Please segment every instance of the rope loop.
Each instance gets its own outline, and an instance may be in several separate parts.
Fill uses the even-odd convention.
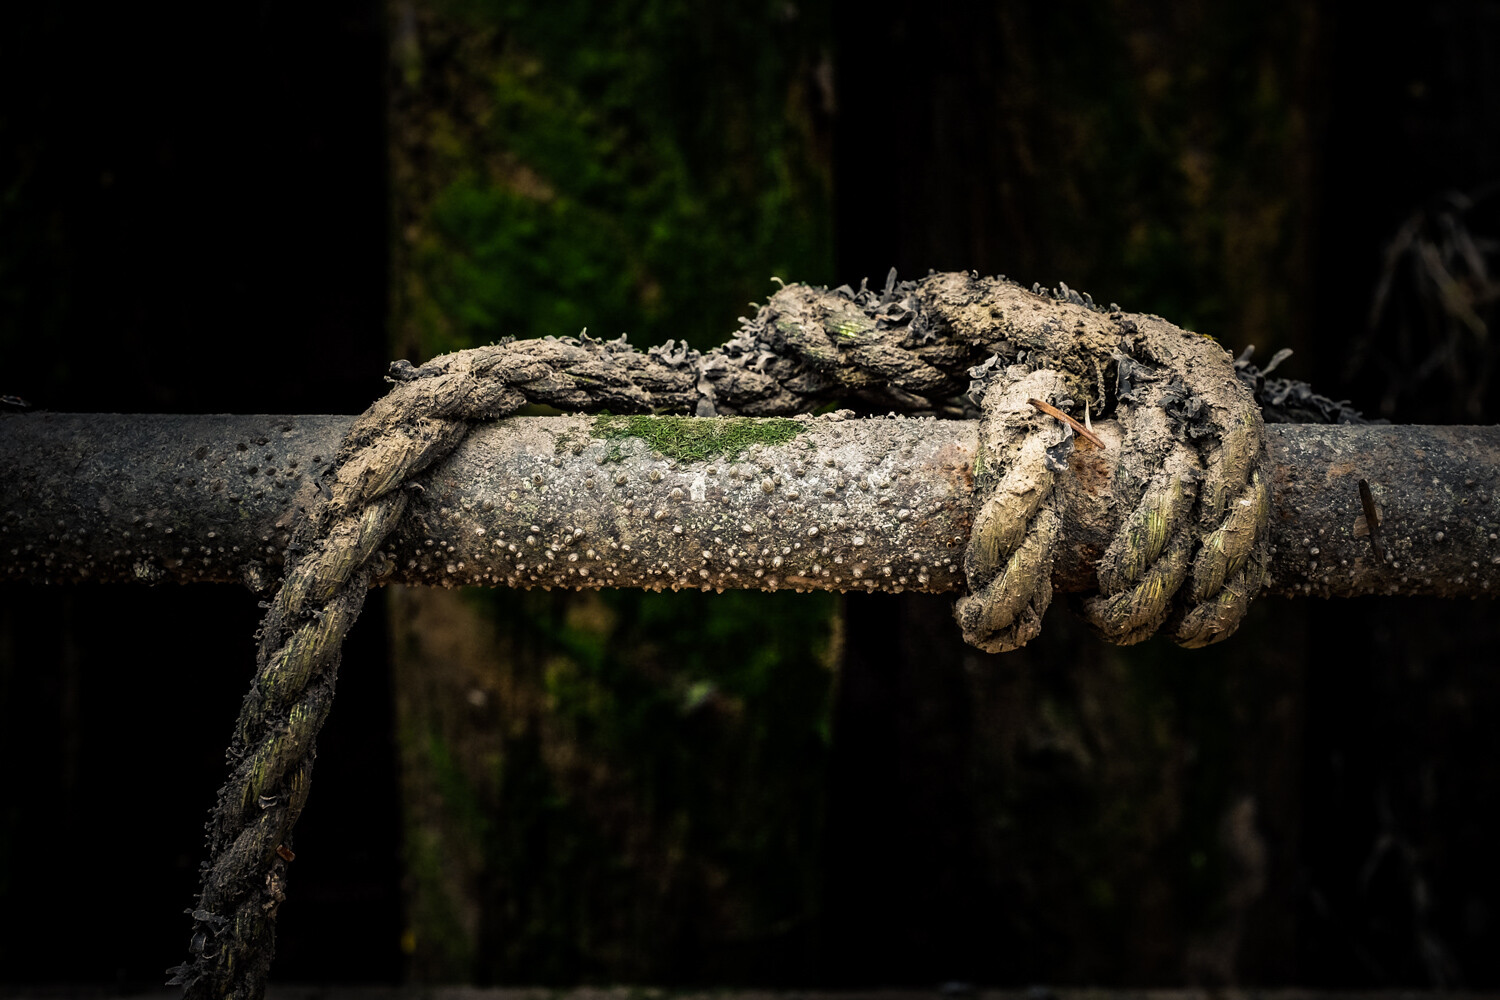
[[[976,511],[963,563],[970,593],[958,600],[955,612],[966,642],[988,652],[1005,652],[1025,644],[1041,632],[1041,620],[1052,598],[1052,564],[1062,528],[1061,505],[1054,489],[1055,477],[1067,468],[1066,457],[1073,444],[1073,428],[1040,413],[1030,401],[1060,399],[1067,393],[1063,380],[1056,372],[1041,370],[1029,372],[1017,365],[982,391],[979,442],[974,472]]]

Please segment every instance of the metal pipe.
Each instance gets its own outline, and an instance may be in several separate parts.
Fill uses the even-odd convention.
[[[410,512],[381,554],[382,582],[434,585],[955,591],[962,586],[961,555],[969,529],[975,423],[900,417],[853,419],[839,414],[778,421],[725,422],[720,418],[519,417],[475,429],[446,463],[413,486]],[[46,583],[111,582],[175,583],[244,581],[260,590],[274,582],[301,507],[311,502],[352,416],[188,416],[35,414],[0,415],[0,579]],[[1330,597],[1377,593],[1475,596],[1500,589],[1500,427],[1270,425],[1274,488],[1272,593]],[[1072,456],[1064,546],[1054,571],[1054,585],[1065,592],[1091,589],[1095,563],[1123,514],[1111,503],[1112,452],[1121,446],[1118,426],[1101,421],[1102,450],[1081,446]],[[1358,483],[1363,478],[1380,513],[1381,559],[1367,534]],[[712,432],[687,443],[673,439],[685,419]],[[743,451],[713,453],[714,442]]]

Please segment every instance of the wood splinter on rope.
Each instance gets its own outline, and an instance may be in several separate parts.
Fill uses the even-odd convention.
[[[1088,427],[1060,409],[1050,404],[1034,398],[1030,398],[1026,401],[1034,407],[1051,416],[1069,425],[1076,434],[1088,441],[1096,447],[1101,448],[1106,447],[1105,443]]]
[[[285,575],[258,633],[257,669],[227,752],[230,773],[207,824],[209,859],[204,865],[188,960],[172,972],[189,997],[258,999],[263,993],[291,851],[291,832],[309,793],[315,738],[331,706],[342,641],[376,576],[390,572],[387,542],[400,529],[415,488],[443,476],[443,463],[475,426],[508,416],[528,402],[571,411],[791,417],[840,400],[872,410],[955,417],[978,408],[971,529],[961,548],[967,591],[956,611],[966,639],[986,650],[1011,649],[1037,634],[1066,545],[1063,530],[1081,485],[1070,464],[1077,427],[1065,414],[1072,406],[1119,424],[1109,499],[1119,526],[1094,559],[1097,590],[1079,606],[1102,636],[1136,643],[1162,627],[1185,646],[1205,645],[1230,635],[1269,576],[1271,489],[1266,431],[1252,391],[1217,344],[1153,317],[1102,308],[1064,286],[1054,292],[966,274],[938,274],[898,283],[893,270],[882,290],[786,286],[725,345],[707,354],[671,343],[642,354],[620,341],[546,340],[500,344],[439,357],[421,366],[392,365],[392,390],[352,424],[333,462],[316,477],[286,548]]]

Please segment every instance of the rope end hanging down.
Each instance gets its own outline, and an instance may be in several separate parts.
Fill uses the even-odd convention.
[[[288,550],[285,578],[261,623],[256,671],[228,747],[229,775],[212,810],[188,960],[170,972],[189,998],[260,1000],[274,947],[274,923],[285,893],[293,827],[308,797],[317,733],[331,708],[343,638],[360,612],[384,543],[404,513],[408,488],[443,462],[476,422],[503,418],[530,401],[573,411],[788,416],[841,400],[932,415],[961,415],[978,403],[981,419],[973,525],[963,561],[971,589],[955,609],[966,639],[984,650],[1012,650],[1037,635],[1052,593],[1051,574],[1071,482],[1068,460],[1077,438],[1067,411],[1118,418],[1127,433],[1116,460],[1116,502],[1132,512],[1099,563],[1099,593],[1082,601],[1085,616],[1112,642],[1137,642],[1164,626],[1185,646],[1208,644],[1230,635],[1265,578],[1269,500],[1264,432],[1254,399],[1219,346],[1155,318],[1102,309],[1064,285],[1053,292],[965,274],[932,274],[918,281],[897,281],[893,270],[882,290],[785,286],[723,346],[706,354],[672,343],[641,353],[620,340],[554,339],[502,343],[391,368],[392,388],[351,427],[329,477],[304,495],[303,517]]]

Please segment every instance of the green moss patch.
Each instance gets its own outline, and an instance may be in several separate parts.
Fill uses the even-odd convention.
[[[772,446],[786,443],[802,432],[806,425],[790,418],[696,417],[636,415],[622,416],[604,415],[595,419],[594,433],[607,440],[635,437],[646,441],[653,450],[666,457],[684,461],[697,461],[717,457],[736,459],[752,444]]]

